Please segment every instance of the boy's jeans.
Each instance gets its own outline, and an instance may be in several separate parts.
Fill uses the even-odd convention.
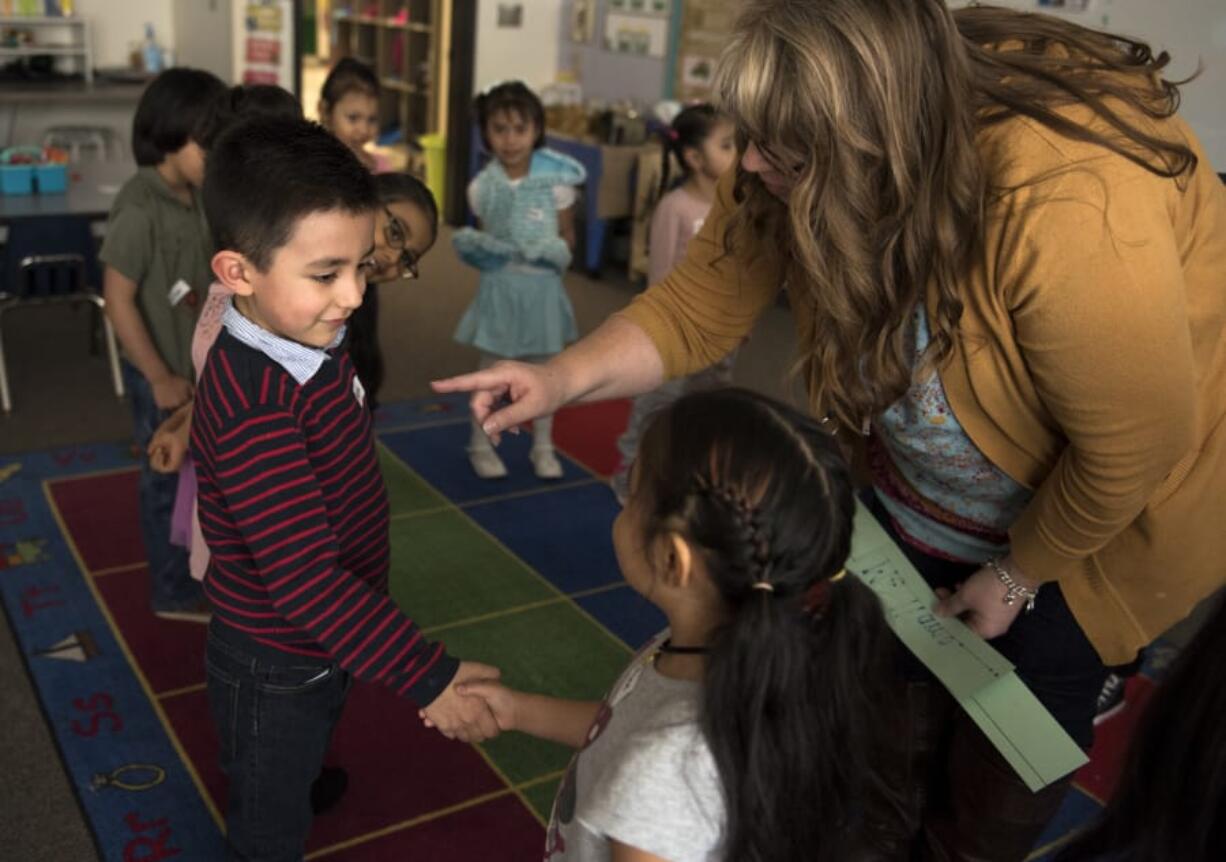
[[[210,708],[220,741],[220,766],[229,778],[229,800],[226,814],[227,834],[227,859],[236,862],[287,862],[301,860],[312,821],[310,798],[312,784],[320,771],[333,729],[341,713],[352,678],[335,663],[288,654],[256,642],[216,619],[210,622],[206,652],[207,686]]]
[[[151,589],[151,603],[155,611],[194,609],[203,601],[200,585],[191,578],[188,562],[188,550],[170,543],[171,522],[178,482],[178,473],[164,474],[152,470],[145,451],[154,432],[169,414],[156,406],[151,385],[131,363],[123,362],[124,381],[131,399],[136,441],[141,448],[141,473],[139,483],[139,510],[141,531],[149,570]]]

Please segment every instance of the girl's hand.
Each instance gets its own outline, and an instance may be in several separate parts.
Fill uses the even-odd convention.
[[[500,441],[501,432],[511,429],[514,434],[520,424],[539,417],[554,414],[565,402],[565,387],[557,372],[548,365],[535,365],[511,361],[501,361],[488,369],[431,383],[434,391],[442,394],[456,392],[473,392],[470,404],[474,417],[495,444]],[[511,402],[502,406],[503,400]]]
[[[1025,600],[1019,597],[1011,606],[1004,603],[1007,588],[990,568],[984,567],[977,571],[951,594],[939,590],[939,600],[933,611],[940,617],[958,616],[973,630],[986,640],[990,640],[1006,633],[1026,605]],[[1037,587],[1017,573],[1016,568],[1005,565],[1014,579],[1024,586]]]
[[[517,716],[515,692],[499,682],[490,680],[463,683],[456,686],[457,694],[482,698],[494,717],[500,731],[517,730]]]

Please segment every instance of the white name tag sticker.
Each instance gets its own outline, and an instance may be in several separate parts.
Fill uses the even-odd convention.
[[[357,375],[355,374],[353,378],[353,383],[352,388],[353,394],[360,406],[364,406],[365,396],[365,390],[363,385]]]
[[[545,211],[539,208],[529,208],[526,213],[526,217],[531,221],[542,222],[545,220]]]
[[[178,279],[171,287],[168,293],[169,302],[171,306],[176,306],[193,292],[190,285],[182,279]]]

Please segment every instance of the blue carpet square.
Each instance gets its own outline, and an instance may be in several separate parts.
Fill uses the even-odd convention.
[[[611,537],[611,525],[619,510],[615,498],[604,483],[593,482],[587,485],[558,490],[554,492],[474,505],[466,508],[465,513],[498,539],[522,560],[545,577],[562,592],[569,593],[620,582],[622,578],[615,559]]]
[[[1036,843],[1034,852],[1042,854],[1027,856],[1028,862],[1051,862],[1057,849],[1063,845],[1073,831],[1083,828],[1101,811],[1101,807],[1096,801],[1075,786],[1070,789],[1061,806]]]
[[[400,401],[388,404],[381,404],[375,414],[376,432],[386,428],[401,428],[435,424],[451,420],[458,422],[466,421],[470,417],[469,404],[469,396],[466,392],[446,395],[429,396],[408,401]]]
[[[667,626],[667,621],[662,612],[628,585],[615,590],[576,599],[576,603],[630,647],[636,651]]]
[[[504,479],[487,480],[476,477],[470,466],[466,449],[470,435],[470,425],[466,422],[380,434],[380,440],[437,490],[457,505],[499,495],[537,489],[546,489],[552,484],[535,477],[529,457],[531,434],[505,435],[498,450],[510,474]],[[591,475],[559,452],[564,472],[561,482],[573,481],[587,478]]]

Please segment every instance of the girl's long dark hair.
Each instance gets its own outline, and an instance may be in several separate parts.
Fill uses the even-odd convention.
[[[1122,859],[1134,862],[1208,862],[1221,859],[1226,845],[1226,668],[1226,603],[1219,596],[1217,608],[1177,660],[1152,697],[1134,735],[1118,788],[1098,821],[1057,856],[1058,862],[1088,862],[1105,859]]]
[[[854,507],[852,479],[833,439],[808,418],[782,404],[748,391],[729,389],[686,396],[657,416],[644,437],[633,498],[643,504],[648,542],[671,530],[686,536],[730,609],[728,622],[714,636],[704,682],[703,729],[722,778],[727,816],[723,856],[743,862],[847,860],[863,845],[871,812],[890,797],[878,770],[889,681],[891,638],[877,597],[853,575],[838,577],[849,554]]]
[[[688,178],[690,172],[684,156],[686,149],[700,149],[722,118],[716,108],[707,102],[685,107],[661,135],[663,152],[661,176],[657,199]],[[681,168],[681,175],[676,177],[671,176],[671,164],[674,157]]]

